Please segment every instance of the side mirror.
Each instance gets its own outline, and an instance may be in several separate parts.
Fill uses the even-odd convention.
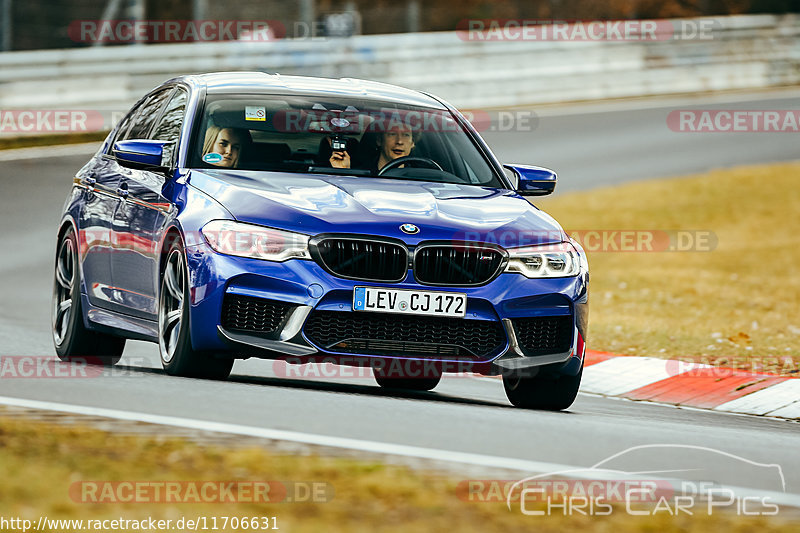
[[[162,160],[165,153],[165,147],[173,143],[170,141],[134,139],[130,140],[119,141],[115,143],[112,151],[114,156],[120,164],[127,166],[132,166],[137,168],[148,167],[163,168]]]
[[[517,191],[520,195],[527,196],[541,196],[550,194],[554,191],[557,179],[557,175],[554,171],[542,167],[526,165],[505,165],[503,166],[517,176]]]

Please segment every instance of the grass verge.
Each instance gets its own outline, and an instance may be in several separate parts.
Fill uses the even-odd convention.
[[[29,135],[13,137],[0,137],[0,150],[46,146],[52,146],[68,144],[84,143],[96,141],[103,141],[109,133],[108,131],[72,133],[54,134]]]
[[[455,494],[459,480],[371,462],[310,456],[280,456],[258,447],[230,449],[201,445],[178,438],[114,435],[100,430],[4,417],[0,411],[0,498],[3,518],[18,517],[37,522],[40,515],[53,519],[171,519],[206,517],[207,525],[216,516],[220,524],[223,517],[276,517],[280,531],[503,531],[533,530],[552,533],[566,530],[631,532],[726,531],[795,531],[787,519],[740,517],[727,513],[672,516],[662,512],[656,516],[636,517],[626,515],[621,507],[609,516],[524,516],[517,508],[509,512],[503,503],[480,503],[464,501]],[[248,481],[287,480],[329,483],[335,496],[327,503],[224,504],[204,503],[83,503],[74,499],[69,488],[83,481],[199,481],[204,480]]]
[[[800,163],[722,169],[696,176],[647,181],[564,195],[535,202],[559,220],[567,230],[660,230],[711,233],[718,245],[711,251],[634,252],[604,251],[602,241],[591,241],[597,251],[588,251],[591,272],[589,349],[643,356],[681,358],[745,369],[795,375],[800,367],[800,316],[796,313],[800,304],[800,192]]]

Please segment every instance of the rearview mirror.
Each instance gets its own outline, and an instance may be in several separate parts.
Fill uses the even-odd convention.
[[[162,167],[162,159],[164,155],[165,146],[171,144],[171,141],[136,139],[115,142],[113,149],[113,155],[121,165],[140,167]]]
[[[550,194],[554,191],[557,179],[557,175],[554,171],[542,167],[526,165],[504,165],[504,167],[512,172],[517,178],[517,185],[516,190],[520,195],[527,196],[541,196]]]

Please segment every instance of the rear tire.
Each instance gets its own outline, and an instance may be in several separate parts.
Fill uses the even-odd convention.
[[[112,366],[121,359],[126,339],[93,331],[85,327],[80,294],[81,279],[79,274],[77,237],[71,226],[64,234],[58,244],[55,266],[51,325],[51,329],[56,353],[61,360],[67,362],[84,362],[95,365]]]
[[[179,238],[175,238],[169,248],[161,279],[158,310],[159,322],[159,350],[163,368],[170,375],[211,379],[226,379],[230,374],[234,361],[230,359],[216,358],[207,353],[194,350],[191,343],[189,312],[189,287],[186,260],[182,243]]]
[[[556,378],[545,376],[524,377],[516,374],[503,374],[503,383],[508,400],[515,406],[521,408],[558,411],[569,408],[575,400],[579,389],[583,370],[582,366],[580,372],[575,376],[560,376]]]

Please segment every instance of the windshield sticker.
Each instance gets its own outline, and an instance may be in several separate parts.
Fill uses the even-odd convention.
[[[211,152],[206,154],[202,157],[203,161],[210,164],[220,163],[223,159],[222,155],[218,153]]]
[[[245,106],[245,121],[266,121],[266,114],[265,107],[259,106]]]

